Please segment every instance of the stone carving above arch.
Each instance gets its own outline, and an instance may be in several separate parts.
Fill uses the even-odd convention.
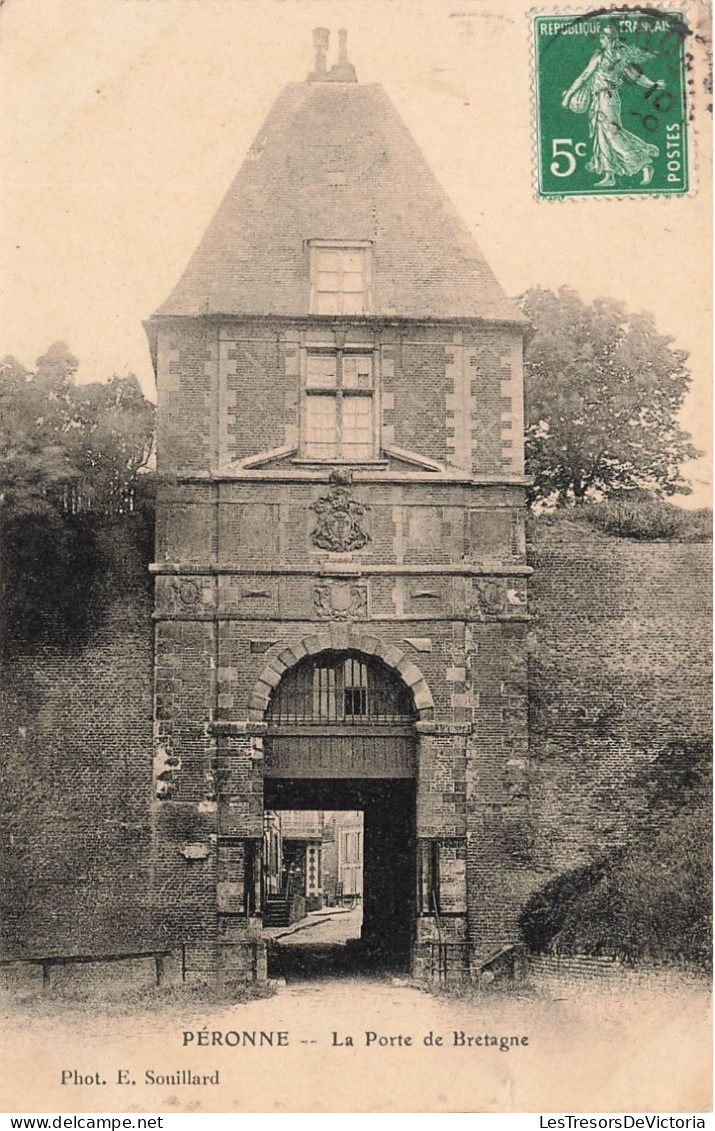
[[[346,626],[335,626],[329,631],[308,635],[291,645],[277,647],[255,683],[248,701],[248,720],[254,722],[262,722],[271,695],[287,671],[305,657],[318,654],[325,651],[354,651],[380,660],[396,673],[412,694],[418,721],[432,720],[434,713],[434,702],[430,690],[422,672],[400,648],[387,644],[375,635],[357,632]]]
[[[319,618],[340,621],[367,620],[368,595],[367,586],[343,581],[328,582],[315,587],[313,601],[315,613]]]
[[[332,552],[348,552],[362,549],[371,539],[370,534],[362,528],[361,522],[365,514],[370,508],[368,504],[360,502],[349,494],[341,479],[334,474],[331,478],[333,486],[329,495],[322,496],[309,508],[315,512],[318,520],[316,528],[311,532],[311,539],[314,545]]]

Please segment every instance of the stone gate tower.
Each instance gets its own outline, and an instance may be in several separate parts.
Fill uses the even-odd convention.
[[[363,809],[365,817],[364,951],[421,973],[435,960],[472,969],[513,935],[526,823],[526,577],[524,527],[522,323],[381,87],[358,83],[341,31],[338,63],[327,68],[328,32],[317,29],[315,68],[306,81],[285,86],[176,289],[147,324],[159,393],[159,491],[156,556],[154,895],[157,918],[169,942],[185,944],[187,968],[261,975],[264,809]]]

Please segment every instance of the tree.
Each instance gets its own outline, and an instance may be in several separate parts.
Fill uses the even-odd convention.
[[[108,382],[77,385],[73,379],[79,363],[63,343],[55,343],[37,361],[36,372],[28,372],[13,356],[0,361],[0,443],[4,453],[0,475],[5,521],[21,514],[49,515],[78,509],[104,511],[120,508],[121,501],[151,457],[154,437],[154,406],[144,398],[135,376],[124,378],[113,376]]]
[[[135,377],[112,377],[108,382],[77,385],[73,380],[79,363],[63,343],[57,343],[38,359],[34,373],[27,370],[12,356],[0,361],[0,532],[2,536],[2,599],[7,641],[27,641],[50,632],[67,643],[78,642],[91,626],[92,617],[100,614],[106,541],[100,529],[109,517],[133,508],[141,470],[150,462],[154,437],[154,406],[145,399]]]
[[[602,298],[587,306],[575,291],[563,287],[556,293],[536,287],[526,292],[521,304],[534,329],[526,348],[526,444],[527,472],[534,477],[531,500],[555,500],[559,505],[582,504],[589,495],[600,497],[638,488],[659,496],[690,493],[691,489],[681,475],[681,464],[700,455],[676,420],[692,378],[685,366],[688,354],[672,347],[672,338],[657,333],[651,314],[629,312],[622,302]]]

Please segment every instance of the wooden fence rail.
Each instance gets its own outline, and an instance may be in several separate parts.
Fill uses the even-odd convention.
[[[174,952],[169,949],[138,951],[96,955],[58,955],[35,957],[37,956],[0,960],[0,968],[21,965],[36,965],[42,968],[43,989],[49,987],[51,981],[50,973],[53,966],[63,966],[77,964],[99,964],[150,958],[154,958],[156,985],[160,986],[164,979],[164,960]],[[181,946],[181,973],[183,982],[186,976],[186,965],[185,946]]]

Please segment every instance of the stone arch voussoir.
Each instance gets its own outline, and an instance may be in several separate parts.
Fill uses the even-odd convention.
[[[259,722],[263,721],[270,695],[277,687],[285,673],[302,659],[329,650],[353,650],[380,660],[394,671],[397,676],[411,691],[418,721],[432,719],[434,714],[434,701],[426,679],[415,663],[399,648],[384,642],[377,635],[357,632],[342,626],[339,631],[311,633],[292,645],[278,644],[271,650],[272,654],[254,684],[248,702],[249,720]]]

